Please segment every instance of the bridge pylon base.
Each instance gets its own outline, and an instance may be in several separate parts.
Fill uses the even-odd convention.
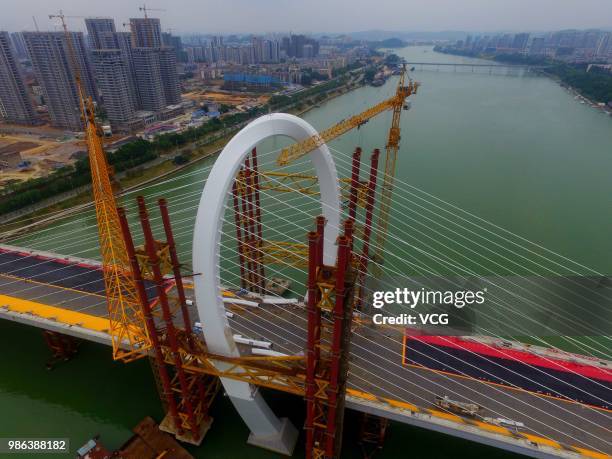
[[[248,444],[276,452],[288,456],[292,455],[299,435],[298,431],[287,418],[278,418],[265,401],[258,388],[247,383],[226,378],[221,378],[224,387],[232,403],[251,432],[247,440]]]
[[[270,436],[257,435],[252,432],[249,436],[247,442],[250,445],[255,446],[288,456],[292,456],[299,435],[298,431],[288,418],[280,418],[281,426],[279,431],[276,435]]]
[[[191,431],[184,431],[183,434],[179,434],[175,428],[174,421],[171,415],[167,414],[159,425],[159,430],[166,432],[174,436],[178,440],[182,442],[191,444],[196,446],[200,446],[204,438],[212,426],[213,421],[213,417],[208,417],[198,425],[199,431],[198,438],[194,437]]]
[[[384,418],[366,413],[363,413],[361,418],[360,435],[358,443],[362,449],[363,459],[372,459],[383,448],[385,440],[387,429],[389,425],[389,420]]]
[[[44,330],[43,333],[44,340],[52,354],[52,356],[46,364],[47,369],[51,370],[59,363],[63,361],[68,361],[75,357],[78,352],[79,342],[71,336],[66,335],[48,330]]]

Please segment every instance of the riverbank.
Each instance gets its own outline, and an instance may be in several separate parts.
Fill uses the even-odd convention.
[[[612,117],[612,75],[601,73],[590,73],[587,66],[583,69],[584,65],[580,66],[574,66],[558,61],[538,57],[509,54],[488,54],[465,51],[447,47],[435,47],[435,51],[443,54],[501,62],[519,67],[542,66],[546,67],[531,69],[536,73],[550,78],[573,95],[582,104],[586,104]],[[605,100],[601,101],[596,100],[595,93]]]
[[[144,163],[117,175],[116,179],[121,190],[119,196],[144,186],[149,185],[178,173],[218,154],[233,135],[258,116],[258,115],[223,130],[221,134],[212,134],[207,138],[194,141],[186,145],[163,154],[148,163]],[[77,191],[73,190],[49,199],[48,204],[38,203],[32,205],[29,212],[20,211],[20,215],[15,218],[0,224],[0,239],[5,241],[24,233],[44,227],[55,222],[59,219],[68,217],[93,206],[91,199],[91,186],[89,185]],[[353,76],[343,85],[315,95],[309,99],[278,108],[278,112],[285,112],[300,116],[321,105],[362,86],[363,78]],[[177,165],[173,158],[189,150],[189,159],[186,163]]]
[[[573,96],[578,101],[582,104],[590,105],[590,107],[602,112],[608,116],[612,116],[612,106],[608,105],[602,105],[586,96],[582,91],[565,83],[561,78],[553,74],[546,72],[542,72],[542,75],[547,77],[558,83],[560,86]]]

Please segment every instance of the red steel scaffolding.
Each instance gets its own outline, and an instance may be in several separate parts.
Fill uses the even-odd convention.
[[[324,217],[317,217],[317,231],[308,233],[309,260],[307,313],[308,317],[308,325],[306,377],[305,397],[306,401],[306,459],[335,459],[340,456],[348,363],[351,323],[353,311],[353,285],[355,277],[351,264],[351,237],[344,234],[338,238],[338,246],[336,266],[323,265]],[[350,222],[344,229],[351,227]],[[325,345],[324,340],[330,343]]]
[[[261,219],[261,208],[259,175],[256,149],[254,147],[250,154],[245,160],[244,166],[238,174],[232,189],[234,213],[235,217],[236,235],[239,263],[240,269],[241,287],[256,293],[265,293],[265,275],[263,259],[263,231]]]
[[[144,198],[140,195],[137,199],[139,210],[139,218],[144,236],[147,270],[140,264],[124,209],[118,209],[123,234],[147,329],[153,348],[153,357],[152,368],[160,386],[163,406],[167,408],[168,416],[159,427],[174,434],[178,439],[194,444],[199,444],[212,423],[212,419],[209,415],[209,409],[219,388],[219,381],[217,377],[187,370],[185,366],[183,349],[196,350],[199,338],[193,333],[175,244],[165,199],[158,200],[166,239],[164,243],[154,238]],[[161,267],[163,263],[171,265],[173,277],[163,276]],[[177,326],[174,320],[179,311],[182,319],[182,327]],[[150,301],[148,290],[155,290],[154,301]],[[152,273],[152,279],[143,279],[143,272]],[[170,296],[170,291],[176,291],[176,298]],[[166,256],[170,259],[162,261],[159,255]]]

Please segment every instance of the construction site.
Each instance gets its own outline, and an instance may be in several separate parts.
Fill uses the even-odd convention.
[[[62,254],[59,241],[57,253],[17,246],[14,233],[0,234],[0,318],[42,329],[52,356],[50,365],[77,357],[78,341],[86,340],[110,346],[109,357],[126,364],[147,358],[166,417],[154,421],[148,418],[134,428],[134,436],[118,449],[104,447],[104,439],[95,438],[78,449],[78,458],[193,458],[182,445],[201,445],[215,424],[210,407],[225,394],[250,431],[249,438],[236,440],[291,457],[301,436],[307,459],[340,459],[346,442],[359,444],[364,459],[380,455],[392,420],[536,458],[610,458],[612,361],[540,346],[527,345],[498,336],[482,337],[431,336],[401,325],[375,326],[372,321],[372,282],[385,282],[384,270],[392,271],[403,241],[390,218],[396,187],[407,186],[396,174],[397,155],[409,149],[401,137],[400,120],[420,86],[401,65],[393,96],[319,131],[297,116],[272,112],[249,123],[228,142],[210,168],[202,189],[187,193],[176,185],[179,198],[136,196],[120,199],[105,153],[103,133],[73,61],[85,131],[85,146],[89,159],[98,238],[89,242],[99,247],[99,261]],[[358,130],[383,112],[392,114],[385,144],[366,152],[356,144],[348,159],[333,154],[327,143],[351,131]],[[7,137],[0,137],[0,153],[22,150],[22,161],[31,155],[48,156],[49,161],[69,160],[74,151],[54,151],[54,142]],[[277,416],[265,400],[260,388],[304,398],[305,414],[302,426]],[[261,103],[262,97],[205,94],[218,103]],[[356,414],[359,418],[359,438],[342,436],[345,419]],[[289,145],[261,153],[257,146],[277,136],[291,139]],[[193,233],[192,246],[182,252],[175,241],[187,223]],[[63,16],[59,15],[69,43],[70,39]],[[186,95],[199,101],[198,93]]]
[[[55,170],[74,163],[78,158],[86,153],[86,143],[80,139],[71,139],[59,140],[64,134],[56,131],[49,132],[39,131],[37,126],[30,129],[37,132],[21,134],[17,133],[5,134],[0,132],[0,185],[4,186],[12,182],[19,182],[34,178],[45,177]]]

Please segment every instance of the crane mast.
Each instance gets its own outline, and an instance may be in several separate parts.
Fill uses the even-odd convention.
[[[387,140],[384,172],[381,190],[380,208],[378,218],[378,223],[376,233],[376,251],[374,255],[378,262],[375,266],[375,269],[380,272],[380,265],[384,258],[384,249],[386,242],[391,208],[398,151],[401,137],[401,130],[400,126],[401,112],[404,107],[404,102],[407,97],[416,91],[418,87],[418,83],[412,83],[406,87],[405,83],[405,69],[401,73],[396,92],[396,100],[393,106],[391,127],[390,127]]]
[[[151,344],[145,327],[135,284],[131,274],[130,263],[122,234],[118,212],[110,177],[111,173],[104,152],[101,133],[96,125],[93,100],[85,94],[75,50],[65,20],[65,16],[61,11],[56,15],[50,15],[49,18],[59,18],[62,24],[73,69],[79,101],[79,106],[85,132],[92,179],[92,185],[99,237],[102,264],[110,327],[109,333],[112,339],[113,354],[114,360],[131,361],[143,356]]]

